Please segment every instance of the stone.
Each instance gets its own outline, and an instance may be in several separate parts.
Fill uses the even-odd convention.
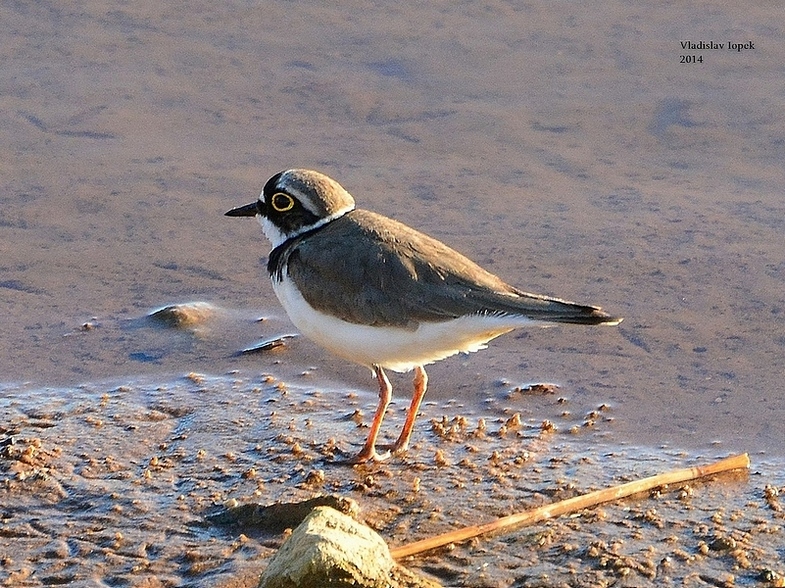
[[[154,320],[166,326],[177,328],[191,328],[202,325],[216,314],[216,307],[207,302],[197,302],[186,303],[170,305],[151,312],[148,316]]]
[[[326,587],[349,588],[438,588],[439,584],[418,576],[395,563],[384,540],[373,530],[348,516],[329,507],[323,506],[314,509],[294,531],[272,559],[260,578],[259,588],[322,588]]]

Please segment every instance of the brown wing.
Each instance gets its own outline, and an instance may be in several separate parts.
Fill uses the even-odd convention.
[[[311,305],[320,310],[342,316],[349,322],[381,326],[386,325],[414,329],[421,322],[438,322],[476,313],[519,316],[541,321],[592,324],[619,322],[597,308],[521,292],[440,242],[402,224],[368,211],[356,210],[330,223],[293,246],[286,254],[289,275]],[[323,284],[322,288],[314,289],[312,284]]]

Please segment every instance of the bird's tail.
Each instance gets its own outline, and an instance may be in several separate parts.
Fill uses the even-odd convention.
[[[598,307],[578,304],[564,300],[515,290],[515,297],[506,301],[507,311],[513,314],[519,314],[532,320],[550,323],[562,323],[592,325],[617,325],[624,319],[610,315]]]
[[[623,317],[614,317],[603,311],[598,307],[578,305],[570,303],[571,309],[564,312],[559,311],[555,312],[549,312],[540,319],[550,322],[561,323],[593,325],[604,325],[613,326],[617,325],[623,321]]]

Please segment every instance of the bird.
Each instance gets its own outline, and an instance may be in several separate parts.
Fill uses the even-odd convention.
[[[525,292],[503,281],[442,242],[393,219],[356,207],[353,196],[331,177],[310,169],[289,169],[275,174],[267,181],[256,201],[227,211],[226,217],[256,217],[272,247],[266,264],[274,292],[293,324],[302,334],[339,357],[371,369],[379,385],[379,401],[365,441],[359,452],[347,462],[354,464],[384,460],[406,452],[428,381],[424,366],[457,354],[482,350],[493,339],[520,326],[568,323],[588,325],[618,325],[623,319],[609,315],[599,307],[578,304],[553,297]],[[378,452],[376,445],[382,422],[392,397],[392,387],[385,371],[414,372],[412,398],[399,436],[387,451]]]

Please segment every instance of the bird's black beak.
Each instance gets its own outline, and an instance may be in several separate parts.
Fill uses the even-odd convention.
[[[226,216],[239,217],[251,217],[255,216],[259,213],[258,208],[258,202],[253,202],[253,203],[238,207],[232,209],[225,213]]]

